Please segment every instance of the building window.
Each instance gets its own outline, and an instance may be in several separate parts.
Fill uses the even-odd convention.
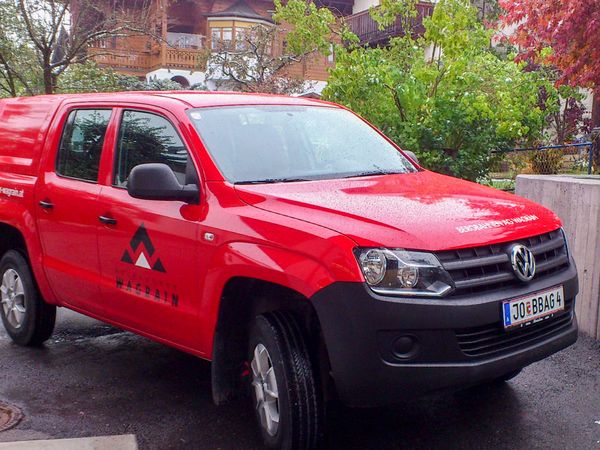
[[[211,49],[217,51],[230,50],[232,45],[233,35],[233,27],[213,27],[211,33]]]
[[[211,43],[210,47],[213,52],[226,51],[236,51],[240,52],[248,50],[249,46],[249,42],[255,42],[257,37],[261,35],[254,36],[258,27],[268,27],[268,26],[251,22],[237,21],[232,21],[225,24],[218,24],[226,26],[210,26]],[[267,42],[265,50],[268,54],[272,54],[273,42]]]
[[[222,41],[224,48],[230,49],[231,47],[233,36],[233,28],[223,28],[222,31]]]
[[[247,39],[247,30],[244,28],[236,28],[235,33],[235,49],[239,51],[242,51],[246,49],[248,44]]]
[[[214,50],[218,50],[219,48],[220,43],[221,39],[221,35],[222,29],[220,28],[212,28],[211,37],[211,49]]]

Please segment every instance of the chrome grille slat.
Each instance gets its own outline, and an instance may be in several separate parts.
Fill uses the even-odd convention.
[[[441,265],[447,270],[455,270],[476,267],[483,265],[500,264],[508,262],[509,258],[507,254],[500,254],[478,258],[473,258],[465,260],[446,262]]]
[[[457,289],[462,289],[475,287],[485,285],[489,283],[496,283],[500,282],[509,281],[515,277],[511,274],[507,273],[500,273],[498,274],[474,278],[464,281],[456,281],[455,284]]]
[[[564,241],[563,237],[559,235],[560,236],[552,239],[552,240],[545,242],[541,244],[531,246],[530,249],[534,255],[538,255],[538,254],[547,252],[564,246]]]
[[[568,264],[568,259],[567,255],[562,255],[558,257],[549,261],[537,264],[537,270],[541,272],[545,272],[546,271],[564,264]]]
[[[536,259],[536,274],[533,280],[538,280],[568,267],[569,260],[563,235],[560,229],[548,233],[505,243],[447,251],[436,252],[437,257],[453,279],[456,287],[453,296],[471,294],[486,291],[506,289],[506,288],[524,286],[515,276],[511,266],[509,254],[510,248],[517,243],[524,245],[531,249]]]

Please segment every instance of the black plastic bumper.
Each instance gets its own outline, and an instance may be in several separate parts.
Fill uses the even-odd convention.
[[[572,261],[568,269],[519,287],[467,296],[435,300],[378,296],[362,283],[335,283],[320,291],[311,300],[319,317],[338,395],[343,402],[351,406],[381,406],[435,391],[465,387],[488,381],[535,362],[571,345],[577,340],[577,324],[574,312],[575,298],[578,291],[577,269]],[[564,313],[516,331],[506,332],[502,326],[502,301],[558,285],[563,285],[567,308]],[[465,336],[483,336],[490,344],[472,352],[463,346]]]

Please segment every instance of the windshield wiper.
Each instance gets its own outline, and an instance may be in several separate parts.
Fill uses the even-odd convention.
[[[304,178],[268,178],[270,179],[256,180],[250,180],[235,182],[234,184],[239,185],[264,184],[285,183],[290,182],[311,181],[310,179]]]
[[[401,174],[405,172],[397,171],[392,171],[377,170],[373,171],[369,171],[359,172],[342,177],[345,178],[363,177],[367,176],[382,175]]]

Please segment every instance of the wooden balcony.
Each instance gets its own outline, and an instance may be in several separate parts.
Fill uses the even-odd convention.
[[[139,43],[135,46],[131,45],[131,40],[111,44],[117,48],[110,48],[109,44],[104,42],[99,45],[88,48],[88,52],[94,55],[94,62],[103,67],[109,67],[120,73],[141,77],[152,71],[162,68],[183,70],[191,72],[204,72],[207,68],[207,61],[210,54],[209,44],[203,36],[197,35],[185,35],[181,33],[173,33],[168,36],[169,41],[164,41],[161,46],[156,44],[152,47],[146,42]],[[289,68],[289,74],[307,79],[325,81],[328,77],[328,69],[333,66],[333,62],[321,55],[314,55],[301,64],[296,64]],[[274,45],[274,52],[281,52],[281,45]],[[183,45],[185,48],[177,48],[173,45]],[[149,50],[140,51],[140,49],[149,48]],[[190,36],[198,36],[197,39]]]
[[[181,69],[193,71],[202,71],[206,70],[207,55],[207,51],[202,49],[190,49],[168,48],[166,50],[166,57],[164,61],[164,65],[166,68]]]
[[[143,75],[157,66],[160,62],[159,55],[153,54],[150,51],[146,52],[131,51],[116,49],[112,49],[93,47],[89,47],[88,52],[95,55],[93,59],[98,65],[112,68],[119,72],[134,75]]]
[[[352,31],[357,35],[360,40],[361,45],[375,46],[378,45],[387,45],[390,38],[404,35],[405,31],[402,26],[401,22],[398,20],[390,26],[380,29],[378,23],[370,16],[370,10],[365,10],[353,15],[348,16],[344,19]],[[427,2],[421,2],[417,4],[417,17],[414,19],[411,32],[417,35],[422,35],[425,30],[423,24],[423,19],[433,14],[434,4]]]
[[[164,58],[161,49],[145,52],[116,49],[110,49],[91,47],[87,51],[94,54],[94,61],[101,66],[112,68],[118,72],[138,76],[159,68],[164,68],[179,69],[193,71],[204,71],[206,68],[206,58],[207,54],[206,50],[200,49],[183,49],[166,47]]]

